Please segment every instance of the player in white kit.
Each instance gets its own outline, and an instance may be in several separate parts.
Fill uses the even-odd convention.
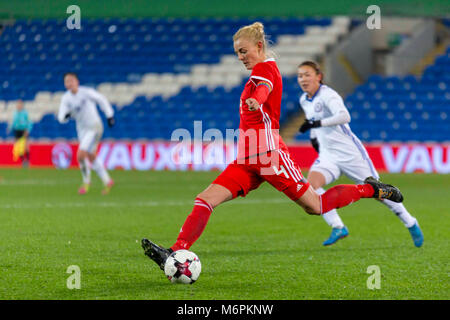
[[[350,115],[344,104],[343,100],[337,92],[322,83],[323,75],[318,65],[311,61],[305,61],[298,66],[298,83],[304,92],[300,98],[300,104],[305,114],[306,120],[299,129],[302,134],[311,129],[310,136],[313,146],[319,154],[309,171],[308,180],[317,193],[322,194],[326,191],[322,187],[335,181],[342,173],[357,183],[361,183],[370,176],[378,180],[379,176],[366,150],[361,142],[351,130],[349,125]],[[403,204],[384,199],[380,201],[388,207],[403,223],[408,229],[412,237],[415,246],[420,247],[423,243],[423,235],[416,219],[412,217]],[[343,223],[336,210],[334,209],[322,215],[324,219],[333,228],[330,237],[322,244],[330,245],[349,234],[347,228]]]
[[[77,158],[83,179],[83,183],[79,190],[79,194],[84,194],[88,192],[91,181],[90,167],[96,172],[104,184],[102,194],[108,194],[114,183],[104,166],[96,157],[97,146],[103,134],[103,127],[101,119],[96,107],[97,103],[105,114],[111,128],[114,124],[114,111],[106,98],[94,89],[78,85],[80,84],[76,73],[69,72],[64,75],[64,84],[67,90],[63,96],[61,102],[58,115],[58,122],[65,123],[72,117],[76,122],[76,127],[79,143]]]

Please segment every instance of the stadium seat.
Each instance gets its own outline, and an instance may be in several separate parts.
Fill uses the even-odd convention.
[[[94,86],[110,100],[116,110],[117,126],[112,130],[105,130],[105,137],[120,139],[169,139],[173,130],[182,127],[193,133],[193,121],[204,120],[204,129],[216,126],[223,131],[227,128],[237,128],[239,124],[236,102],[248,74],[235,59],[230,37],[240,26],[250,23],[251,19],[235,18],[207,18],[198,20],[181,18],[148,18],[144,19],[84,19],[82,30],[68,31],[64,20],[18,20],[12,25],[6,26],[0,37],[0,53],[5,58],[0,61],[0,68],[7,71],[0,73],[0,137],[6,137],[6,122],[12,114],[11,107],[6,113],[6,104],[22,98],[36,125],[32,132],[32,138],[75,138],[73,121],[66,125],[60,125],[54,116],[64,89],[61,77],[65,71],[75,70],[83,84]],[[413,76],[389,77],[374,75],[344,99],[352,115],[351,128],[363,141],[406,140],[425,141],[447,141],[450,135],[448,123],[450,76],[450,46],[444,55],[437,58],[433,64],[426,68],[421,80]],[[298,98],[301,93],[295,78],[295,68],[299,60],[318,57],[355,23],[347,18],[260,18],[280,55],[279,64],[284,83],[281,122],[287,121],[292,114],[298,112]],[[295,140],[309,140],[303,135],[298,135]],[[434,127],[442,128],[435,132],[426,131]]]

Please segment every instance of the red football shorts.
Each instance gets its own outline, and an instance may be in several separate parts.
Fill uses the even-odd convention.
[[[298,200],[306,191],[309,186],[309,182],[304,178],[298,165],[291,159],[290,154],[286,151],[280,150],[276,150],[263,155],[247,158],[244,160],[236,160],[228,165],[227,168],[212,182],[226,188],[231,192],[234,199],[238,196],[245,197],[250,191],[259,187],[262,182],[266,181],[294,201]]]

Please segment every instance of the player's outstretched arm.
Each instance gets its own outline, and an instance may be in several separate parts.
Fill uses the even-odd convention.
[[[332,116],[319,120],[312,120],[308,119],[303,123],[299,129],[299,132],[304,133],[313,128],[317,128],[325,126],[333,126],[348,123],[350,122],[351,118],[349,113],[342,102],[337,99],[333,99],[328,105],[329,108],[332,113]]]
[[[299,132],[304,133],[311,129],[312,128],[317,128],[322,126],[321,121],[322,120],[310,120],[306,119],[306,121],[300,126],[299,131]]]
[[[351,118],[349,113],[343,102],[342,98],[335,92],[326,102],[328,108],[332,114],[331,116],[321,120],[321,126],[331,126],[344,124],[350,122]]]

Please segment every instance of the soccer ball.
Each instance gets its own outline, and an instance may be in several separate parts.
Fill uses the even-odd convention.
[[[178,250],[169,255],[165,263],[164,271],[166,276],[173,283],[193,284],[198,278],[201,272],[201,263],[197,255],[191,251],[185,250]]]

